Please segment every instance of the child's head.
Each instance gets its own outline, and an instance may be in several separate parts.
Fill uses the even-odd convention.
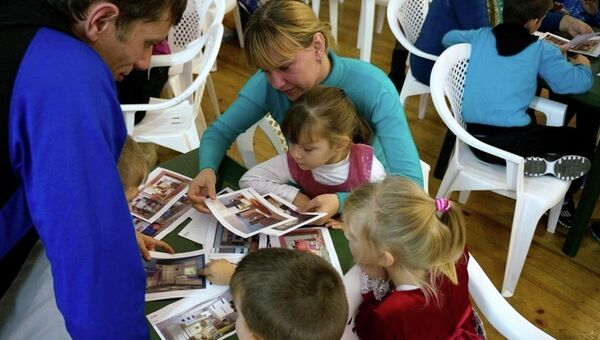
[[[292,339],[303,340],[339,340],[347,322],[348,307],[342,279],[332,266],[323,259],[311,253],[277,248],[266,248],[247,255],[238,265],[230,282],[230,288],[238,313],[236,329],[241,340],[252,339],[277,340]]]
[[[414,182],[404,177],[388,176],[384,181],[365,185],[353,191],[346,203],[343,217],[346,227],[345,231],[355,262],[385,267],[389,274],[393,272],[402,273],[410,277],[411,283],[421,287],[426,296],[436,296],[435,283],[440,274],[447,276],[453,283],[457,282],[455,263],[464,250],[466,239],[466,232],[461,211],[455,204],[450,204],[449,210],[442,212],[437,210],[435,200],[430,197]]]
[[[128,203],[138,194],[138,188],[143,182],[147,174],[147,164],[142,150],[138,144],[128,135],[120,155],[118,163],[118,168],[122,183]]]
[[[536,24],[538,25],[553,5],[553,0],[504,0],[503,15],[503,22],[507,24],[512,24],[520,26],[525,26],[528,22],[537,20]]]
[[[360,117],[353,104],[341,89],[327,86],[317,86],[308,90],[291,105],[282,125],[282,131],[290,143],[290,153],[303,169],[312,169],[321,165],[340,161],[347,156],[351,142],[370,143],[372,131],[368,124]]]

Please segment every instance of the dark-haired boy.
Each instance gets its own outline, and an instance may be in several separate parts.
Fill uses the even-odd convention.
[[[238,314],[236,325],[237,336],[241,340],[253,339],[272,340],[288,339],[303,340],[339,340],[344,332],[348,313],[348,306],[342,279],[333,267],[323,259],[311,253],[277,248],[268,248],[251,253],[242,259],[237,267],[224,260],[217,260],[209,263],[204,273],[212,283],[223,284],[229,283]]]

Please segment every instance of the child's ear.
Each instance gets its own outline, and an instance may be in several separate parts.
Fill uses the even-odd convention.
[[[338,151],[339,152],[345,150],[350,146],[351,140],[349,137],[345,137],[337,144],[336,151]]]
[[[529,19],[524,26],[529,32],[530,34],[535,32],[539,28],[541,23],[541,19]]]
[[[102,34],[106,32],[110,23],[112,22],[116,25],[116,19],[120,13],[118,7],[111,3],[105,2],[98,2],[96,5],[92,5],[89,10],[85,22],[85,34],[87,39],[92,42],[97,41]]]
[[[379,256],[378,265],[379,265],[383,267],[388,267],[394,264],[395,260],[394,256],[389,252],[387,251],[382,251]]]

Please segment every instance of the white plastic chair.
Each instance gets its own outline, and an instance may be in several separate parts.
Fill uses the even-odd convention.
[[[229,13],[229,12],[233,11],[235,25],[239,44],[241,48],[244,48],[244,35],[240,12],[239,5],[237,0],[217,0],[220,1],[225,1],[225,13]]]
[[[203,132],[206,128],[206,123],[203,116],[198,117],[200,110],[200,102],[202,95],[201,87],[209,73],[211,68],[215,61],[222,41],[223,29],[222,23],[211,27],[207,33],[189,44],[186,49],[167,55],[152,56],[150,67],[179,65],[183,65],[183,74],[189,77],[189,85],[176,97],[170,99],[150,98],[150,103],[144,104],[121,105],[125,117],[125,121],[128,133],[138,142],[148,142],[161,145],[183,153],[190,151],[198,147],[200,142],[199,131]],[[191,82],[193,58],[200,56],[201,64],[200,71],[197,77]],[[140,123],[134,126],[135,111],[146,111],[146,116]]]
[[[223,0],[188,0],[187,6],[182,17],[181,21],[170,30],[167,39],[172,53],[183,50],[190,43],[202,35],[209,27],[222,23],[226,8]],[[170,88],[174,96],[181,94],[182,90],[188,86],[192,79],[181,75],[183,71],[182,67],[178,66],[174,66],[169,69],[169,79],[167,84]],[[216,116],[220,115],[220,110],[212,78],[209,73],[206,79],[206,87],[212,108]],[[196,62],[192,70],[196,75],[198,72],[199,62]],[[184,79],[188,80],[187,84]]]
[[[525,261],[538,221],[545,211],[550,210],[547,227],[548,232],[554,232],[564,197],[571,182],[547,176],[537,177],[525,177],[524,172],[524,158],[484,143],[467,132],[462,117],[462,102],[464,86],[471,49],[470,44],[458,44],[445,50],[434,65],[431,77],[431,91],[433,102],[437,111],[449,130],[457,136],[456,142],[452,156],[436,197],[447,197],[454,191],[462,191],[458,201],[465,203],[470,190],[489,190],[517,200],[513,221],[502,292],[506,298],[513,295]],[[531,103],[531,107],[546,114],[548,125],[562,125],[567,106],[539,97]],[[470,146],[505,160],[506,166],[491,164],[481,161],[472,153]]]
[[[337,42],[338,38],[337,35],[338,35],[338,0],[329,0],[329,16],[331,29],[333,37]],[[312,0],[312,8],[317,17],[319,16],[320,8],[320,4],[321,0]],[[310,0],[304,0],[307,5]],[[339,0],[339,3],[343,1]]]
[[[541,330],[526,319],[514,309],[498,291],[495,287],[471,254],[468,265],[469,283],[469,292],[476,305],[483,316],[500,334],[509,339],[534,339],[539,340],[554,339],[551,336]],[[349,308],[349,320],[341,340],[355,340],[359,339],[354,330],[354,319],[362,300],[360,292],[361,271],[359,267],[355,265],[345,274],[343,280],[345,287]]]
[[[412,54],[430,60],[435,61],[438,57],[422,51],[413,45],[419,36],[429,8],[429,0],[390,0],[387,9],[387,19],[391,30],[398,41],[405,48]],[[400,100],[404,107],[408,96],[420,95],[418,118],[423,119],[425,115],[430,91],[429,86],[418,81],[413,75],[409,67],[400,95]]]
[[[359,19],[359,23],[357,41],[357,46],[360,50],[360,59],[364,61],[370,62],[372,44],[375,9],[376,3],[379,7],[378,14],[378,20],[377,33],[381,33],[383,25],[383,21],[385,16],[385,8],[387,5],[389,0],[361,0],[361,7]]]

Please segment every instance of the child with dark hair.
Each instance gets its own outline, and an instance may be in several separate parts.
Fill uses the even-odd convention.
[[[348,306],[342,279],[333,267],[323,259],[311,253],[277,248],[267,248],[251,253],[242,259],[236,267],[223,259],[208,263],[204,273],[211,282],[218,284],[229,284],[238,315],[236,326],[237,335],[240,340],[253,339],[273,340],[277,339],[314,340],[339,340],[345,328],[348,314]]]
[[[536,124],[534,115],[528,114],[527,109],[536,93],[538,77],[542,78],[555,94],[574,94],[587,92],[593,84],[593,76],[588,59],[581,55],[566,59],[558,47],[548,42],[540,40],[532,34],[540,27],[541,22],[553,4],[551,0],[505,0],[503,11],[504,22],[494,27],[468,31],[450,31],[443,37],[443,45],[448,46],[460,43],[470,43],[472,47],[465,84],[463,102],[463,117],[471,134],[486,143],[525,158],[525,174],[531,176],[552,175],[564,180],[574,180],[565,198],[566,204],[559,220],[563,225],[568,224],[567,216],[573,210],[572,195],[581,185],[584,176],[590,168],[589,158],[593,152],[594,145],[572,127],[553,127]],[[474,149],[475,155],[486,162],[504,164],[503,160]]]

